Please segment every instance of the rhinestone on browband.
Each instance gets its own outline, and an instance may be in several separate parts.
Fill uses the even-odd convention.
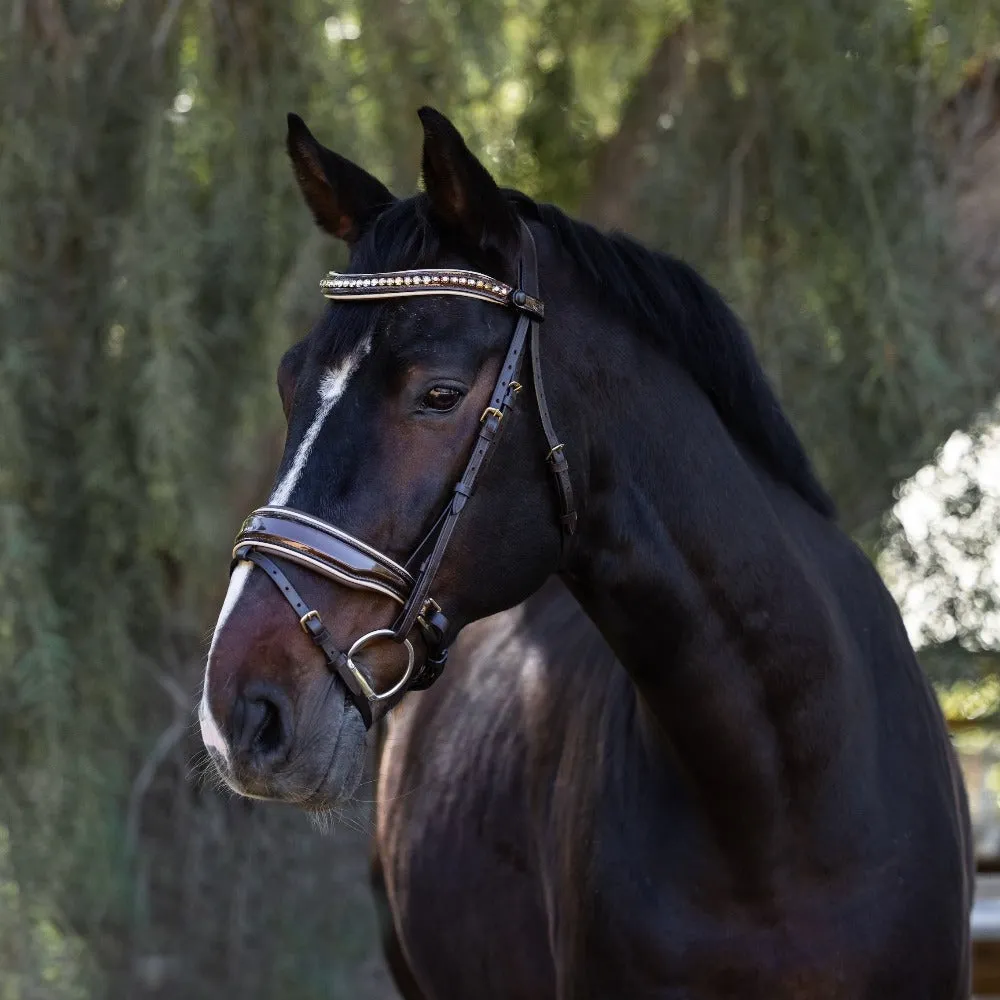
[[[450,294],[475,298],[504,306],[515,304],[522,308],[526,306],[540,318],[543,312],[541,301],[519,293],[526,301],[514,302],[515,288],[479,272],[447,269],[425,269],[419,270],[358,274],[330,272],[320,282],[321,292],[326,298],[339,300],[384,298],[393,296]]]

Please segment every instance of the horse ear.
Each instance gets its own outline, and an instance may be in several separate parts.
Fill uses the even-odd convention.
[[[513,209],[488,171],[468,148],[459,132],[446,117],[430,107],[422,107],[418,112],[424,131],[422,171],[425,188],[436,216],[446,224],[460,231],[471,243],[480,248],[492,246],[502,249],[517,238],[516,218]]]
[[[332,235],[353,244],[370,221],[381,211],[396,200],[389,190],[377,179],[350,161],[323,146],[317,141],[299,116],[288,113],[287,148],[300,189],[319,226]]]

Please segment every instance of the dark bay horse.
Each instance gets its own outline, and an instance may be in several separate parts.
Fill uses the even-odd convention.
[[[350,245],[350,271],[323,279],[329,310],[281,362],[277,379],[289,430],[270,503],[251,514],[237,539],[231,585],[212,641],[200,714],[206,746],[235,790],[319,810],[335,807],[357,789],[370,726],[386,725],[378,804],[377,873],[390,913],[389,955],[407,1000],[652,997],[769,1000],[956,1000],[969,995],[970,848],[967,803],[940,711],[914,656],[896,608],[871,564],[837,526],[831,505],[759,367],[744,330],[717,293],[686,265],[498,187],[445,117],[424,108],[423,195],[399,201],[372,175],[320,145],[293,115],[287,143],[300,188],[320,227]],[[449,644],[466,625],[442,681],[420,696],[444,669]]]

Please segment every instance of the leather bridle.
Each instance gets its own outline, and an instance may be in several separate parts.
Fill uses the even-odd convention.
[[[233,566],[246,559],[265,571],[299,618],[302,629],[323,652],[329,668],[342,678],[367,727],[372,725],[375,707],[408,689],[428,688],[440,675],[449,656],[444,641],[449,621],[429,593],[454,531],[479,477],[499,439],[507,417],[522,387],[518,380],[526,347],[530,352],[536,403],[549,450],[546,459],[552,471],[560,509],[560,524],[564,541],[575,532],[577,518],[565,450],[552,425],[541,375],[539,332],[545,309],[539,295],[536,246],[528,228],[522,220],[517,289],[479,272],[451,269],[432,269],[364,274],[330,272],[320,283],[325,298],[346,301],[432,295],[455,295],[476,298],[514,311],[518,319],[488,406],[483,410],[479,433],[467,464],[445,508],[404,566],[399,564],[372,547],[324,521],[286,506],[264,506],[249,515],[236,539]],[[374,630],[358,638],[345,654],[336,647],[317,610],[309,607],[270,555],[287,560],[346,586],[380,593],[402,605],[393,627]],[[383,638],[404,645],[409,659],[403,676],[390,690],[377,694],[352,659],[361,649]],[[415,627],[420,629],[427,655],[420,670],[414,675],[414,651],[409,635]]]

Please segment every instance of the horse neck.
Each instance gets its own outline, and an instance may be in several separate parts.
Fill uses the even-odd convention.
[[[812,772],[822,766],[846,710],[838,632],[825,597],[802,550],[802,538],[816,531],[828,538],[835,529],[788,490],[767,477],[738,446],[701,390],[662,350],[612,320],[587,328],[579,316],[572,329],[558,331],[560,341],[576,343],[559,364],[572,375],[562,383],[565,412],[573,412],[569,386],[588,387],[586,405],[574,404],[584,423],[574,448],[583,468],[585,502],[579,537],[563,577],[628,671],[664,753],[708,794],[701,797],[717,825],[734,833],[740,847],[768,852],[785,849],[773,828],[789,793],[789,776],[808,784]]]

